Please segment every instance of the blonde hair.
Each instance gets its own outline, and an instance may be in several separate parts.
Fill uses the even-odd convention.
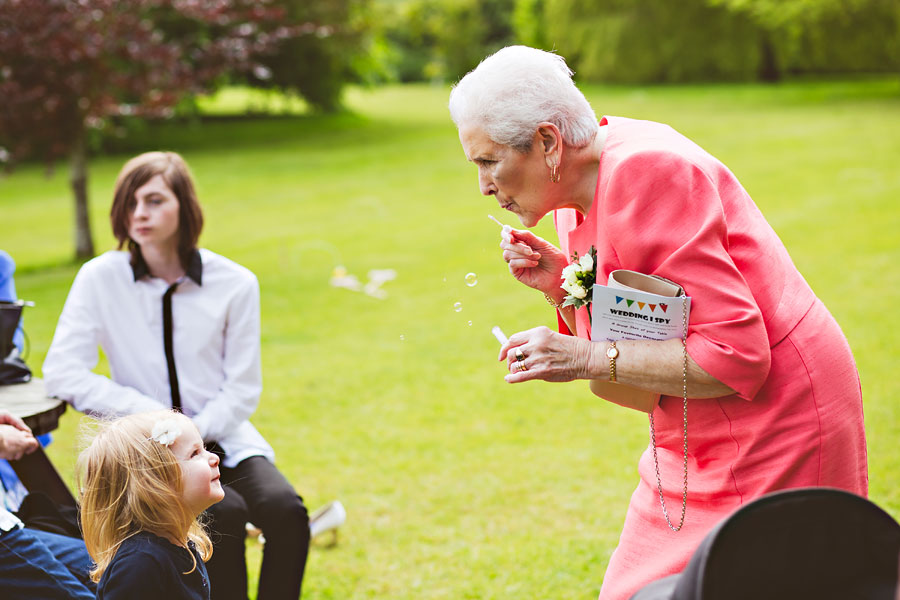
[[[89,575],[97,583],[124,541],[139,532],[144,531],[185,544],[192,541],[205,562],[212,555],[212,544],[197,517],[191,513],[183,500],[183,483],[181,466],[170,448],[149,438],[154,425],[162,419],[169,419],[176,415],[187,418],[172,411],[153,411],[100,422],[100,431],[80,454],[76,469],[78,487],[81,491],[80,514],[86,547],[95,564]],[[196,569],[196,560],[192,552],[193,567],[188,573]]]

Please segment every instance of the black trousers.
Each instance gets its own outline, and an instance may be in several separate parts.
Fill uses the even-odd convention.
[[[286,479],[269,460],[261,456],[254,456],[244,460],[233,468],[220,467],[221,479],[225,492],[224,499],[207,510],[207,525],[214,547],[213,556],[206,565],[209,574],[212,600],[247,600],[247,568],[245,556],[246,522],[251,522],[263,531],[265,538],[257,600],[297,600],[300,596],[310,540],[308,513],[302,499]],[[222,456],[221,450],[216,444],[208,449]]]

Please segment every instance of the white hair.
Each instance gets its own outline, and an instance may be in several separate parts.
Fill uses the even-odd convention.
[[[452,88],[449,101],[451,117],[458,128],[465,126],[480,126],[495,143],[507,145],[521,152],[530,149],[537,124],[549,121],[558,127],[566,144],[575,147],[583,147],[593,140],[599,128],[595,113],[584,96],[572,80],[572,73],[562,56],[524,46],[508,46],[487,57]]]

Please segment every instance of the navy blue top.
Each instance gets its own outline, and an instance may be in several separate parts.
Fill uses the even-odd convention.
[[[189,542],[190,550],[175,545],[163,538],[147,532],[140,532],[123,542],[98,583],[97,600],[210,600],[208,577],[206,567],[193,543]],[[198,563],[192,573],[184,574],[192,568],[191,552]]]

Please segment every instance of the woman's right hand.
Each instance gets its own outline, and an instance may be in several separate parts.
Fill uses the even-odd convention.
[[[565,255],[551,243],[526,230],[504,229],[500,246],[503,250],[503,259],[508,263],[511,274],[520,282],[539,291],[555,296],[560,287],[562,278],[561,273],[567,262]]]

